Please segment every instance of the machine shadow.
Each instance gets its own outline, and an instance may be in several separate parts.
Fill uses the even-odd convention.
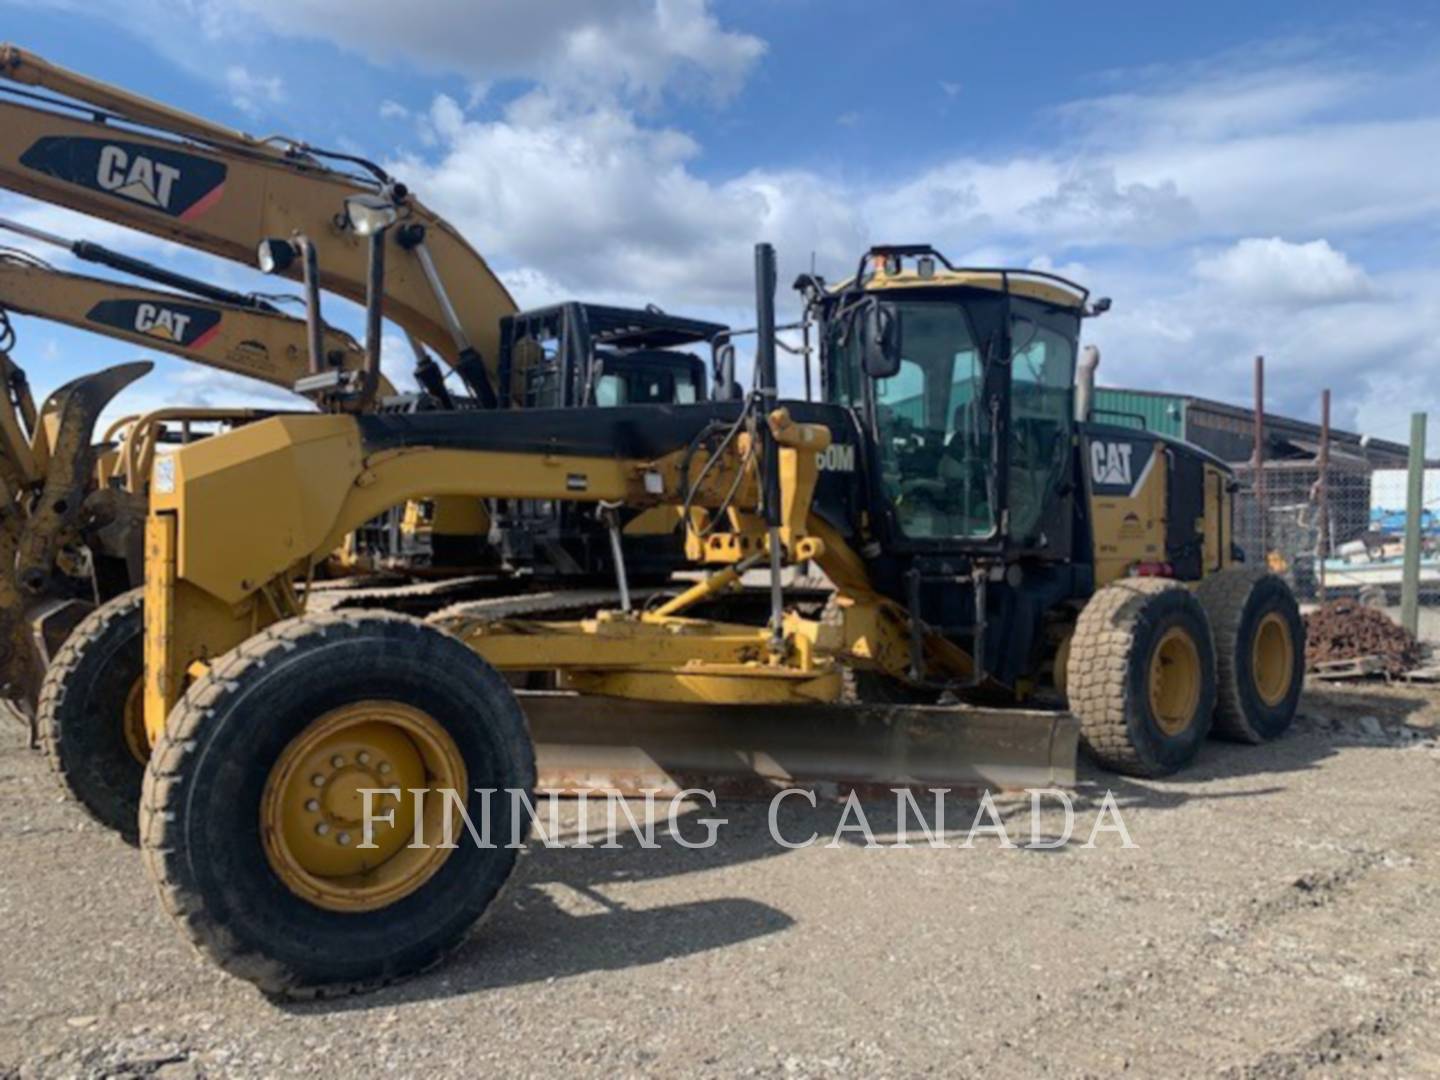
[[[1244,799],[1284,791],[1286,775],[1314,770],[1343,750],[1357,748],[1403,751],[1409,742],[1398,733],[1409,720],[1433,707],[1422,692],[1411,693],[1368,691],[1362,687],[1339,689],[1311,682],[1304,689],[1293,728],[1282,738],[1258,746],[1215,739],[1207,740],[1196,761],[1175,777],[1152,780],[1137,780],[1104,771],[1082,756],[1077,771],[1076,808],[1097,804],[1107,790],[1114,793],[1117,806],[1156,809],[1177,808],[1196,801]],[[1266,778],[1266,783],[1242,789],[1220,783],[1250,776]]]
[[[624,887],[709,873],[795,853],[772,835],[768,800],[720,800],[716,806],[690,806],[677,819],[673,834],[666,825],[664,800],[657,800],[656,848],[644,848],[637,837],[622,829],[619,846],[575,847],[573,811],[558,836],[566,846],[550,848],[534,839],[513,884],[483,927],[437,970],[362,998],[280,1005],[297,1013],[361,1010],[450,997],[603,971],[642,967],[781,934],[796,924],[792,915],[770,904],[739,896],[686,899],[649,906]],[[1040,847],[1031,847],[1030,799],[1019,792],[996,797],[995,808],[1020,856],[1064,857],[1083,842],[1108,794],[1120,811],[1178,809],[1195,802],[1244,799],[1285,790],[1287,774],[1309,772],[1346,747],[1398,748],[1395,739],[1385,732],[1372,736],[1334,716],[1376,714],[1392,727],[1426,705],[1425,700],[1349,691],[1338,695],[1322,690],[1307,692],[1295,730],[1271,744],[1252,746],[1210,740],[1187,771],[1170,779],[1137,780],[1101,770],[1081,756],[1076,787],[1069,791],[1080,823],[1067,844],[1044,846],[1056,838],[1049,818],[1041,819]],[[782,803],[775,819],[780,835],[794,844],[815,835],[815,843],[863,844],[866,840],[842,801],[789,799]],[[867,826],[878,843],[891,846],[904,826],[914,847],[926,845],[912,809],[902,825],[895,800],[867,799],[862,806]],[[973,822],[987,823],[978,796],[957,791],[944,797],[945,839],[958,845]],[[925,821],[935,824],[933,798],[917,791],[914,799]],[[716,822],[714,844],[686,848],[675,835],[697,844],[707,835],[707,821]],[[979,834],[976,846],[996,846],[996,837]],[[1265,779],[1249,785],[1234,782],[1250,776]]]
[[[533,840],[511,887],[477,933],[437,970],[361,998],[276,1004],[293,1013],[346,1012],[449,997],[589,973],[640,967],[779,934],[794,925],[794,919],[781,909],[743,896],[687,900],[650,907],[632,907],[608,894],[607,887],[640,884],[723,869],[795,853],[772,837],[768,800],[723,800],[688,811],[678,819],[678,833],[695,843],[706,835],[705,818],[722,821],[712,846],[686,848],[666,834],[662,800],[655,848],[643,848],[636,836],[622,831],[618,848],[548,848]],[[844,803],[790,799],[780,806],[776,819],[779,834],[794,843],[814,834],[819,845],[830,842],[845,815]],[[900,828],[895,804],[866,802],[863,812],[872,834],[883,844]],[[946,797],[946,820],[962,833],[975,817],[977,798]],[[933,820],[931,800],[922,794],[916,798],[926,820]],[[864,844],[859,832],[841,832],[839,843]],[[1000,813],[1007,818],[1019,808],[1006,806]]]

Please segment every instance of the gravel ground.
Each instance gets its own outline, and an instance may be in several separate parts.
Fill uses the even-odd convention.
[[[383,992],[333,1003],[280,1006],[206,966],[163,916],[136,852],[86,822],[10,726],[0,740],[0,1076],[378,1075],[385,1072],[528,1075],[984,1076],[1133,1074],[1256,1077],[1440,1074],[1440,694],[1372,686],[1310,692],[1294,735],[1262,749],[1214,744],[1181,781],[1140,783],[1088,771],[1077,797],[1076,840],[1060,850],[1003,849],[992,835],[969,849],[867,848],[853,835],[834,848],[781,849],[769,839],[765,804],[722,804],[720,842],[713,850],[533,850],[497,916],[443,969]],[[1108,833],[1082,848],[1106,788],[1112,788],[1135,847]],[[791,835],[834,829],[840,812],[826,807],[783,815]],[[1008,799],[1001,806],[1018,840],[1029,834],[1027,806]],[[871,806],[868,820],[882,842],[895,825],[894,807]],[[976,806],[955,801],[947,817],[963,831]],[[1047,836],[1064,825],[1056,809],[1041,822]]]

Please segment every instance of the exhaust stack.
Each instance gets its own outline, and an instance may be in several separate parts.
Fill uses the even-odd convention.
[[[1075,419],[1080,422],[1090,421],[1093,410],[1096,372],[1100,362],[1100,352],[1095,345],[1086,345],[1083,349],[1076,376]]]

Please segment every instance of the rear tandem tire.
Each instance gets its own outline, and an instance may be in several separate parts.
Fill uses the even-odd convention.
[[[1295,597],[1282,578],[1259,569],[1232,568],[1218,572],[1200,583],[1196,593],[1210,620],[1216,645],[1217,692],[1214,734],[1222,739],[1257,744],[1279,737],[1292,725],[1303,686],[1305,632]]]
[[[1213,641],[1204,610],[1191,592],[1178,582],[1153,578],[1126,578],[1107,585],[1094,594],[1080,614],[1070,648],[1067,676],[1069,706],[1080,722],[1082,744],[1098,763],[1119,773],[1151,777],[1172,774],[1192,762],[1211,727],[1215,698],[1215,662]]]
[[[143,673],[143,589],[131,590],[100,606],[79,624],[56,655],[45,677],[37,709],[37,727],[45,756],[65,790],[96,821],[117,833],[130,844],[137,843],[140,794],[148,748],[139,709],[138,692]]]
[[[497,672],[455,638],[402,614],[362,611],[310,615],[277,624],[219,658],[173,710],[145,777],[140,836],[146,860],[167,908],[193,943],[224,969],[279,997],[304,998],[363,991],[416,973],[440,962],[493,906],[522,854],[513,841],[510,789],[534,790],[534,750],[518,702]],[[376,855],[361,851],[360,809],[365,788],[431,789],[423,810],[425,848],[406,847],[415,834],[412,796],[403,795],[391,805],[395,828],[375,827]],[[480,831],[489,805],[490,846],[474,843],[452,806],[432,793],[444,787],[464,788],[465,811]],[[454,849],[439,848],[441,819],[448,813],[456,828]],[[515,827],[523,845],[530,821],[524,813]],[[493,801],[475,789],[497,789]]]

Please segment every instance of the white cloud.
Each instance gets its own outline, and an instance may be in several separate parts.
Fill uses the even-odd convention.
[[[667,88],[699,92],[722,100],[737,90],[765,47],[755,36],[724,29],[709,9],[708,0],[611,0],[588,5],[567,0],[530,0],[522,4],[468,0],[429,0],[415,5],[380,0],[201,0],[199,7],[213,37],[243,33],[257,22],[274,32],[332,42],[381,63],[414,63],[432,71],[437,67],[488,82],[506,77],[533,80],[590,97],[600,88],[651,101]]]
[[[1179,83],[1070,102],[1055,110],[1059,116],[1077,125],[1093,143],[1121,145],[1138,140],[1211,140],[1264,131],[1284,130],[1350,101],[1368,81],[1354,72],[1278,66],[1251,70],[1205,70]]]
[[[1243,404],[1252,401],[1253,357],[1265,355],[1267,409],[1315,421],[1322,388],[1333,390],[1336,425],[1404,441],[1410,410],[1440,408],[1440,301],[1440,275],[1405,273],[1369,275],[1338,251],[1335,257],[1357,271],[1370,288],[1364,296],[1338,295],[1328,301],[1310,300],[1297,304],[1289,294],[1237,293],[1233,282],[1187,274],[1178,266],[1147,275],[1137,270],[1098,271],[1087,280],[1115,296],[1115,310],[1085,325],[1086,338],[1103,348],[1102,383],[1170,391]]]
[[[226,86],[230,93],[232,104],[247,114],[255,115],[261,112],[265,106],[281,103],[285,100],[284,82],[279,76],[258,75],[242,65],[234,64],[226,68],[224,77]]]
[[[1202,258],[1196,263],[1195,272],[1201,279],[1216,284],[1244,304],[1317,305],[1363,299],[1371,294],[1371,284],[1363,271],[1323,239],[1302,243],[1290,243],[1278,237],[1242,239],[1220,253]]]
[[[576,112],[537,92],[513,104],[501,121],[471,121],[447,98],[438,98],[428,120],[442,144],[435,161],[414,157],[387,165],[467,234],[480,250],[543,274],[550,283],[572,294],[669,301],[674,306],[732,303],[750,291],[750,247],[759,239],[771,240],[797,265],[812,252],[852,262],[863,239],[856,206],[848,204],[843,193],[811,173],[753,171],[716,184],[698,177],[689,166],[699,149],[692,138],[675,130],[642,126],[630,112],[611,105]]]
[[[1271,134],[1212,140],[1145,141],[1113,155],[1112,164],[1121,180],[1151,185],[1170,183],[1194,209],[1193,235],[1265,235],[1275,233],[1358,231],[1381,226],[1431,220],[1440,209],[1440,190],[1416,164],[1416,147],[1440,144],[1440,116],[1423,116],[1399,120],[1382,119],[1308,126]]]

